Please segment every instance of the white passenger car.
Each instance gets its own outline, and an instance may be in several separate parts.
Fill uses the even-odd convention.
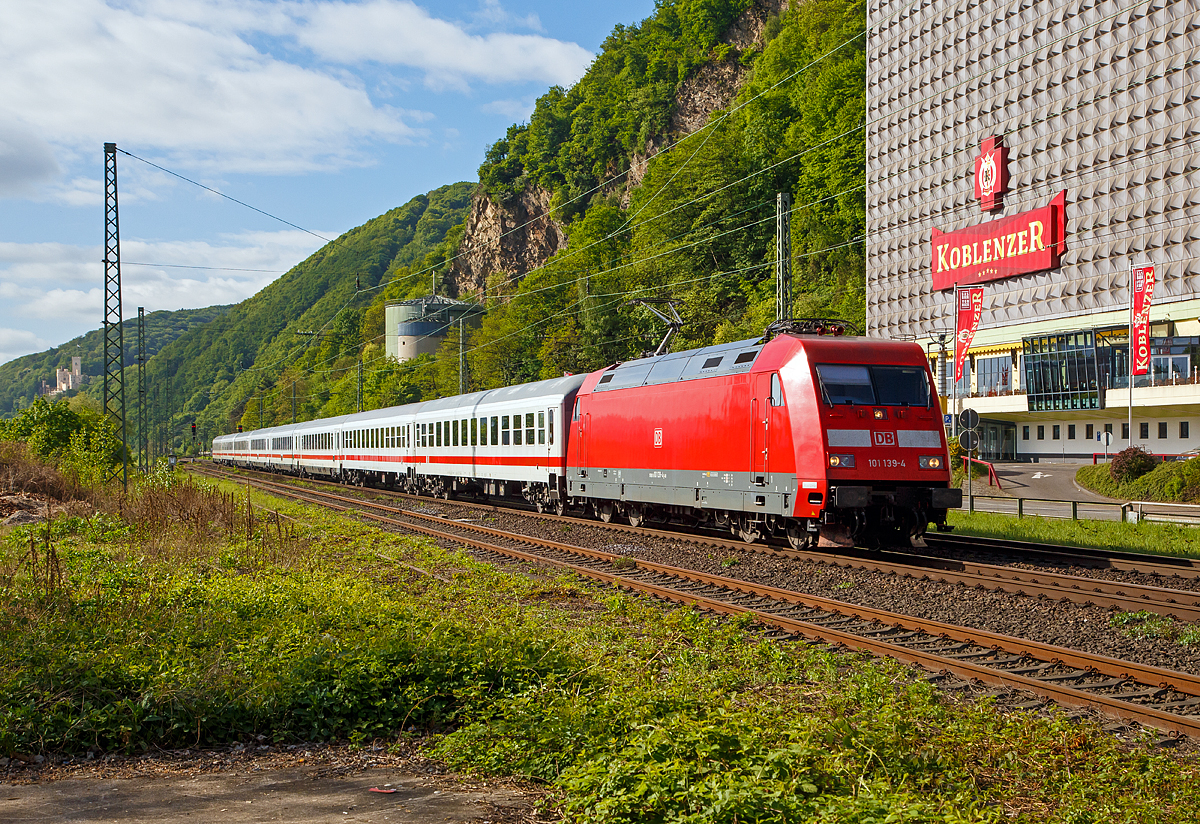
[[[443,496],[464,492],[502,497],[519,495],[539,507],[561,508],[564,501],[566,448],[564,417],[585,377],[578,375],[327,419],[217,437],[213,445],[214,462],[333,478],[349,483],[370,482]]]

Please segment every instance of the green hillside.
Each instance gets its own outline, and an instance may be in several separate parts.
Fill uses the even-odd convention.
[[[420,196],[348,232],[209,324],[193,329],[162,349],[148,364],[148,381],[158,403],[150,410],[156,436],[179,445],[193,421],[205,439],[230,430],[245,413],[257,423],[259,396],[291,415],[291,384],[297,383],[298,413],[303,419],[351,411],[355,399],[339,388],[352,376],[361,342],[366,356],[377,371],[382,365],[383,300],[429,292],[429,279],[423,275],[409,279],[410,268],[435,260],[447,237],[465,219],[473,184],[456,182]],[[318,332],[318,336],[304,336],[297,332]],[[391,283],[390,289],[376,288],[382,283]]]
[[[14,359],[0,366],[0,417],[8,417],[28,406],[36,396],[42,380],[55,386],[57,368],[70,368],[71,357],[82,357],[82,374],[99,379],[103,371],[103,330],[97,329],[52,349]],[[214,306],[201,309],[153,312],[145,316],[147,352],[152,356],[168,344],[193,329],[213,321],[229,310],[231,306]],[[137,326],[135,317],[127,320],[125,326],[126,342],[124,363],[129,366],[137,362]]]

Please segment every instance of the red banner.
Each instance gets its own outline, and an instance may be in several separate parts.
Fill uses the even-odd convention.
[[[932,229],[931,260],[933,287],[936,291],[1057,268],[1060,256],[1065,250],[1065,191],[1062,191],[1046,207],[995,220],[950,233]]]
[[[1132,297],[1132,344],[1131,351],[1132,375],[1143,375],[1149,373],[1151,362],[1150,331],[1150,310],[1155,282],[1154,266],[1132,267],[1133,292]]]
[[[964,364],[967,352],[976,332],[982,315],[983,288],[956,289],[956,304],[957,308],[955,344],[955,382],[962,380]]]

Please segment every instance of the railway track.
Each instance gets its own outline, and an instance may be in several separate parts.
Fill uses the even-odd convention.
[[[749,615],[780,638],[793,638],[860,650],[918,665],[940,677],[954,676],[1004,689],[1024,690],[1067,707],[1096,709],[1113,717],[1178,734],[1197,735],[1200,724],[1200,677],[1007,636],[931,621],[768,586],[630,558],[616,554],[454,520],[343,495],[208,469],[204,473],[238,479],[268,493],[353,514],[381,523],[472,547],[489,555],[554,566],[618,587],[726,615]]]
[[[564,516],[599,529],[679,541],[736,552],[765,552],[833,567],[869,571],[916,579],[963,585],[1019,595],[1057,599],[1132,612],[1146,611],[1187,621],[1200,621],[1200,591],[1187,590],[1028,569],[906,552],[848,550],[835,552],[794,550],[786,544],[751,544],[696,531],[686,532],[602,522]],[[1103,568],[1167,577],[1178,573],[1182,577],[1200,577],[1200,563],[1161,556],[1139,558],[1136,554],[1032,544],[938,535],[927,538],[936,547],[1001,549],[1044,558],[1065,566],[1080,558],[1085,568]],[[395,499],[430,502],[434,499],[388,490],[371,489],[372,493]],[[495,505],[453,500],[453,506],[490,512],[501,511]],[[522,510],[510,510],[535,519],[558,522],[563,518]],[[344,490],[343,485],[309,478],[304,483]]]

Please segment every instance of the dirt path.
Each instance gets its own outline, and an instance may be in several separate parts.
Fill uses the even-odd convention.
[[[355,821],[400,824],[531,824],[550,820],[539,817],[534,808],[542,795],[537,789],[510,784],[489,784],[443,773],[428,762],[342,748],[325,748],[319,751],[161,754],[143,758],[123,758],[30,767],[11,765],[0,783],[0,820],[7,824],[85,822],[183,823],[208,822],[295,822],[299,824]]]

